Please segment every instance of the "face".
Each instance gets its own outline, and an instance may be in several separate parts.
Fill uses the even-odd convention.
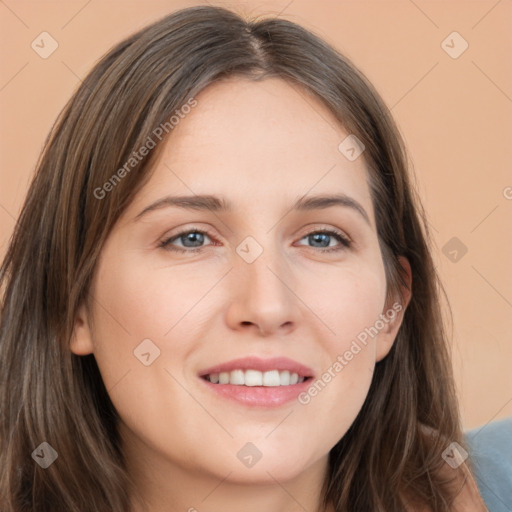
[[[257,82],[232,78],[209,87],[196,97],[197,106],[175,126],[149,181],[124,212],[107,239],[96,268],[91,290],[93,324],[82,306],[77,317],[71,348],[78,355],[93,353],[110,396],[122,420],[120,429],[124,442],[147,461],[222,479],[229,473],[233,481],[252,482],[290,479],[324,460],[355,419],[367,395],[375,364],[390,350],[406,306],[386,302],[386,282],[363,154],[352,162],[337,148],[348,135],[319,100],[277,78]],[[308,201],[314,197],[339,195],[338,201]],[[169,198],[192,196],[192,200],[179,203]],[[218,198],[206,203],[202,195]]]

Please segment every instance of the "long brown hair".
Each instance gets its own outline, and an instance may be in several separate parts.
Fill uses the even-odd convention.
[[[75,315],[82,302],[88,305],[91,277],[104,242],[117,219],[149,177],[162,145],[161,141],[116,182],[109,181],[161,125],[209,84],[234,75],[255,80],[276,76],[314,93],[333,113],[344,128],[363,142],[379,238],[390,297],[405,283],[398,256],[405,256],[411,264],[413,293],[392,351],[377,365],[366,401],[349,430],[330,452],[328,477],[324,487],[324,504],[332,503],[336,511],[405,511],[405,495],[437,512],[448,511],[454,492],[441,477],[442,452],[451,440],[463,445],[447,341],[439,301],[441,288],[429,250],[429,237],[425,215],[410,179],[404,144],[387,107],[367,79],[348,60],[316,35],[287,20],[271,18],[249,21],[224,8],[201,6],[180,10],[147,27],[118,44],[97,63],[60,114],[48,137],[0,273],[0,287],[3,291],[0,327],[0,477],[3,511],[125,512],[131,507],[126,498],[131,481],[125,469],[117,429],[118,416],[105,388],[93,355],[76,357],[69,349]],[[32,460],[31,453],[44,441],[57,450],[59,460],[44,470]],[[423,433],[429,427],[435,436]]]

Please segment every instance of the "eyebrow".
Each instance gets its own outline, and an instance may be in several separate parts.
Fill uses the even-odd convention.
[[[156,201],[145,208],[133,219],[136,221],[149,212],[161,209],[167,207],[174,207],[189,210],[220,212],[228,212],[233,210],[233,205],[224,198],[212,195],[194,195],[190,196],[166,196]],[[367,212],[359,202],[349,196],[342,194],[334,194],[332,195],[303,196],[296,200],[291,209],[299,211],[309,211],[319,209],[326,209],[331,207],[338,206],[349,208],[360,214],[369,226],[371,224]]]

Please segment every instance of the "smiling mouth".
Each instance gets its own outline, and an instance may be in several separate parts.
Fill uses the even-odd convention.
[[[231,371],[207,374],[201,377],[214,384],[223,385],[229,384],[239,386],[246,386],[250,387],[259,386],[271,387],[290,386],[302,383],[312,377],[300,375],[297,373],[286,370],[282,371],[277,370],[271,370],[263,372],[251,369],[244,370],[240,369],[236,369]]]

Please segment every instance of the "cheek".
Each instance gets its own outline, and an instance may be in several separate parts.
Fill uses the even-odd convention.
[[[196,419],[205,417],[205,410],[192,399],[184,384],[185,363],[194,346],[188,341],[198,339],[201,308],[194,309],[200,299],[218,278],[212,275],[199,278],[187,270],[185,266],[165,269],[148,268],[140,264],[127,264],[119,257],[114,265],[109,262],[99,265],[93,289],[96,302],[94,328],[94,353],[104,383],[113,404],[122,419],[123,429],[127,428],[148,446],[158,446],[160,450],[169,452],[185,466],[189,464],[190,448],[204,436],[204,424]],[[170,445],[170,435],[182,439],[178,446]],[[214,423],[212,429],[214,434],[219,435]]]
[[[161,280],[157,281],[158,272],[150,272],[144,266],[135,264],[122,255],[113,258],[111,254],[99,263],[91,292],[95,301],[93,331],[94,353],[107,390],[117,385],[126,374],[131,373],[130,381],[141,367],[145,369],[145,363],[160,360],[161,354],[163,334],[169,330],[175,322],[174,317],[170,312],[183,309],[184,304],[177,299],[181,295],[174,288]]]
[[[308,323],[314,322],[323,328],[322,342],[333,360],[339,355],[350,349],[352,341],[358,338],[364,342],[365,334],[369,345],[374,340],[375,336],[368,336],[368,332],[375,324],[383,310],[385,302],[386,288],[385,271],[381,260],[376,257],[372,257],[372,261],[354,260],[345,266],[324,268],[320,273],[317,269],[308,276],[305,272],[305,277],[298,280],[300,285],[295,291],[307,305],[312,314]]]
[[[212,273],[197,273],[197,267],[192,268],[185,265],[166,268],[153,268],[142,258],[127,259],[117,258],[114,265],[111,257],[105,264],[99,265],[95,280],[94,293],[97,304],[95,319],[95,351],[105,355],[109,352],[128,352],[133,356],[133,351],[144,339],[151,339],[159,348],[170,340],[184,323],[188,328],[200,322],[201,307],[197,307],[201,299],[218,278]],[[173,344],[173,349],[179,350],[183,343]],[[189,332],[189,337],[193,338],[193,332]]]
[[[356,417],[366,398],[374,372],[378,334],[379,319],[384,307],[386,290],[384,267],[376,260],[374,265],[355,265],[348,268],[339,269],[328,278],[323,277],[321,290],[311,286],[303,292],[311,308],[324,324],[323,336],[319,337],[325,355],[323,371],[299,399],[299,403],[309,411],[308,415],[317,419],[330,432],[325,441],[334,443],[344,435]]]

